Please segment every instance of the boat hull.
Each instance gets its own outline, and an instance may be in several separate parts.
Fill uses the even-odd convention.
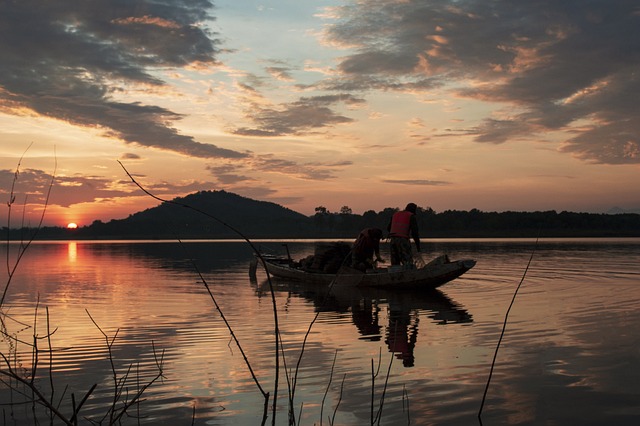
[[[421,268],[416,269],[392,271],[386,268],[376,269],[365,273],[346,267],[341,268],[339,272],[335,274],[318,273],[306,271],[283,259],[275,259],[263,258],[265,267],[272,276],[314,284],[331,284],[339,286],[368,287],[399,289],[433,289],[459,277],[472,268],[476,262],[470,259],[450,261],[445,256],[441,257]]]

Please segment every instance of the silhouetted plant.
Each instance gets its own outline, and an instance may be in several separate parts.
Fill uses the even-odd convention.
[[[16,249],[15,259],[11,258],[11,238],[9,232],[11,228],[12,213],[16,200],[15,192],[20,173],[20,168],[24,155],[18,161],[7,204],[8,212],[6,259],[7,278],[0,302],[0,335],[7,346],[6,350],[0,350],[0,383],[8,388],[10,400],[8,405],[30,403],[34,422],[38,422],[39,414],[36,407],[43,407],[51,425],[56,420],[68,425],[77,425],[80,411],[99,384],[93,384],[89,390],[77,401],[75,393],[70,393],[71,403],[70,415],[66,415],[60,406],[67,391],[66,386],[61,396],[57,395],[53,371],[55,351],[51,339],[57,330],[51,330],[49,311],[46,307],[46,332],[44,336],[38,334],[39,299],[35,304],[33,324],[29,325],[8,314],[5,308],[7,293],[19,265],[42,225],[55,177],[55,168],[48,186],[41,215],[37,226],[21,239]],[[102,330],[87,311],[92,321],[105,338],[113,380],[113,396],[111,404],[99,423],[111,425],[118,424],[131,407],[139,403],[144,392],[163,375],[162,356],[158,356],[154,346],[153,351],[157,372],[151,380],[142,385],[138,376],[131,376],[133,364],[128,367],[123,375],[118,375],[112,350],[117,334],[110,338]],[[43,352],[48,354],[48,372],[44,374],[39,373]],[[132,385],[133,380],[138,389],[130,396],[124,391]],[[33,331],[29,340],[21,339],[20,334],[29,329]],[[22,355],[21,346],[27,346],[28,358]],[[9,325],[9,320],[19,329],[15,331]],[[20,230],[25,230],[24,213]],[[41,341],[46,341],[46,350],[41,349]],[[22,397],[20,402],[13,397]]]

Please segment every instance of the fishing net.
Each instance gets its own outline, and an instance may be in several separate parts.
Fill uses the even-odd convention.
[[[413,253],[413,257],[414,265],[419,269],[423,268],[426,264],[423,258],[422,253],[418,252],[414,252],[416,253]]]

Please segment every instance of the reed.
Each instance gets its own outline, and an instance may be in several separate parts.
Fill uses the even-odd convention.
[[[16,186],[20,173],[21,164],[25,156],[31,145],[29,145],[18,161],[11,187],[7,204],[7,248],[6,259],[7,279],[0,301],[0,311],[4,304],[7,293],[15,273],[22,258],[33,241],[36,237],[38,232],[41,228],[46,212],[57,169],[57,158],[54,154],[54,169],[48,186],[44,203],[38,224],[30,235],[21,239],[15,260],[11,261],[10,249],[10,234],[9,230],[11,229],[13,207],[16,201]],[[25,225],[24,216],[25,208],[23,208],[22,223],[20,229],[22,230],[26,229]],[[26,195],[25,197],[25,207],[26,205]]]
[[[20,405],[30,405],[34,423],[39,421],[38,407],[43,408],[50,424],[60,422],[66,425],[78,425],[81,410],[98,385],[94,384],[77,399],[75,393],[70,393],[70,409],[62,406],[68,390],[67,385],[59,396],[53,371],[55,349],[51,340],[58,329],[52,330],[49,309],[45,306],[46,332],[40,336],[38,323],[40,307],[39,298],[36,302],[32,324],[27,324],[13,317],[6,308],[6,297],[14,276],[43,222],[55,179],[56,164],[46,191],[43,208],[36,227],[17,245],[15,256],[12,258],[9,232],[12,221],[12,214],[16,201],[16,186],[19,180],[21,165],[28,148],[19,159],[15,172],[7,204],[8,210],[6,264],[7,277],[0,301],[0,339],[8,346],[0,351],[0,383],[9,389],[8,406],[12,415],[14,407]],[[112,351],[117,337],[117,332],[110,338],[87,312],[91,320],[104,337],[112,372],[113,386],[112,401],[99,421],[88,420],[95,423],[112,425],[121,423],[123,416],[128,415],[133,407],[138,405],[145,391],[163,376],[163,353],[158,354],[152,342],[157,372],[148,382],[141,383],[139,365],[136,374],[132,374],[134,364],[129,365],[123,374],[119,374]],[[32,330],[29,340],[21,339],[20,334],[27,330]],[[45,356],[47,365],[45,373],[41,373],[41,365]],[[127,390],[134,384],[135,392],[130,397]],[[21,229],[26,230],[23,209]],[[22,346],[28,349],[23,352],[30,355],[23,355]],[[41,345],[42,341],[46,342],[44,349]],[[9,326],[9,321],[18,329]]]
[[[497,342],[485,387],[477,416],[479,424],[481,426],[483,425],[482,420],[482,414],[495,367],[496,365],[498,353],[507,327],[510,312],[515,303],[518,293],[524,282],[531,264],[538,245],[541,228],[540,228],[532,251],[522,276],[514,291],[511,301],[506,311],[500,335]]]
[[[210,213],[196,208],[190,205],[158,197],[146,189],[139,183],[135,179],[124,166],[120,161],[119,163],[131,181],[147,195],[159,201],[170,204],[189,209],[205,216],[219,223],[234,232],[250,246],[255,254],[261,260],[266,272],[266,266],[263,257],[250,239],[239,230]],[[259,380],[255,374],[247,356],[229,322],[227,321],[208,284],[198,269],[194,262],[192,262],[202,282],[232,337],[242,354],[244,360],[256,385],[264,398],[264,410],[261,424],[264,425],[268,419],[269,393],[265,391]],[[274,318],[275,352],[275,373],[272,409],[272,425],[275,425],[277,410],[277,404],[279,380],[279,356],[280,342],[278,313],[275,294],[270,276],[267,274],[268,282],[272,303]]]

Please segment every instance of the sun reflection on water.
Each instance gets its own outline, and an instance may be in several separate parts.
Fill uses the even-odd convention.
[[[68,245],[68,258],[69,262],[74,263],[76,262],[77,258],[77,243],[75,242],[69,242]]]

